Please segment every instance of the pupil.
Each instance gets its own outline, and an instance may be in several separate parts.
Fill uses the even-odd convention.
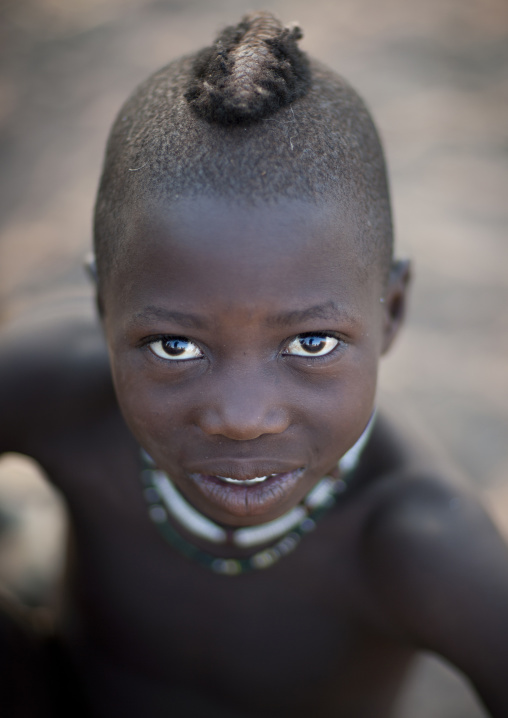
[[[170,339],[163,342],[163,347],[165,352],[169,355],[174,356],[178,356],[184,353],[186,346],[187,342],[180,339]]]
[[[307,336],[300,339],[300,343],[305,350],[311,353],[317,353],[322,350],[325,344],[325,340],[321,337],[315,336]]]

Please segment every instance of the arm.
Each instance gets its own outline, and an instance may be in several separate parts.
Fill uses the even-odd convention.
[[[436,652],[451,662],[469,678],[493,718],[505,718],[508,714],[508,548],[477,500],[466,492],[447,487],[437,480],[416,479],[407,483],[406,487],[380,505],[372,517],[365,536],[364,550],[373,590],[384,610],[410,641],[420,648]]]
[[[90,419],[101,403],[112,400],[113,395],[105,345],[91,302],[78,302],[74,300],[67,305],[51,306],[29,312],[21,319],[0,328],[0,452],[15,451],[31,456],[39,461],[41,450],[45,452],[60,441],[74,428]]]

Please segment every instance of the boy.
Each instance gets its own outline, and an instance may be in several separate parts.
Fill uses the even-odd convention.
[[[95,240],[98,303],[109,354],[88,316],[4,330],[0,392],[0,448],[34,456],[66,498],[71,524],[66,579],[57,631],[58,642],[26,653],[33,666],[43,662],[64,716],[80,707],[89,716],[336,716],[368,718],[387,717],[414,653],[423,648],[442,654],[469,677],[492,717],[508,716],[505,666],[508,661],[508,551],[474,496],[445,477],[427,455],[411,447],[375,409],[376,367],[401,327],[409,272],[407,264],[392,260],[392,228],[384,162],[377,134],[362,102],[345,82],[298,50],[299,28],[284,28],[268,13],[255,13],[221,35],[213,47],[161,70],[140,87],[120,112],[110,138],[96,207]],[[41,687],[26,715],[54,711]],[[21,715],[23,695],[9,695],[11,715]],[[68,706],[62,705],[67,686],[73,686]]]

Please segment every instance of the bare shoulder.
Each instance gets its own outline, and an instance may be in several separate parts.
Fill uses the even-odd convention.
[[[115,402],[105,343],[92,300],[72,298],[68,301],[33,308],[15,320],[0,326],[0,404],[2,408],[0,415],[0,452],[17,451],[37,458],[38,448],[94,420],[98,412]]]
[[[508,548],[474,491],[434,466],[409,459],[405,461],[400,461],[377,485],[371,484],[371,509],[364,528],[362,543],[362,558],[368,574],[369,589],[384,612],[406,640],[418,647],[436,652],[448,659],[470,678],[493,716],[508,715],[508,689],[504,678],[508,659]]]

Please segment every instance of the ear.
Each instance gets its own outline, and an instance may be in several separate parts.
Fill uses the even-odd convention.
[[[95,287],[96,293],[95,292],[96,305],[99,316],[102,320],[104,312],[100,294],[98,290],[98,277],[95,254],[92,252],[88,252],[83,261],[83,266],[88,276],[91,280]]]
[[[385,293],[381,300],[384,305],[384,312],[383,335],[382,354],[386,353],[390,348],[402,325],[405,317],[407,304],[408,288],[411,278],[411,268],[409,260],[397,260],[392,263]]]
[[[97,277],[98,279],[96,264],[95,254],[92,252],[88,252],[85,256],[83,260],[83,266],[88,276],[92,281],[97,286]]]

